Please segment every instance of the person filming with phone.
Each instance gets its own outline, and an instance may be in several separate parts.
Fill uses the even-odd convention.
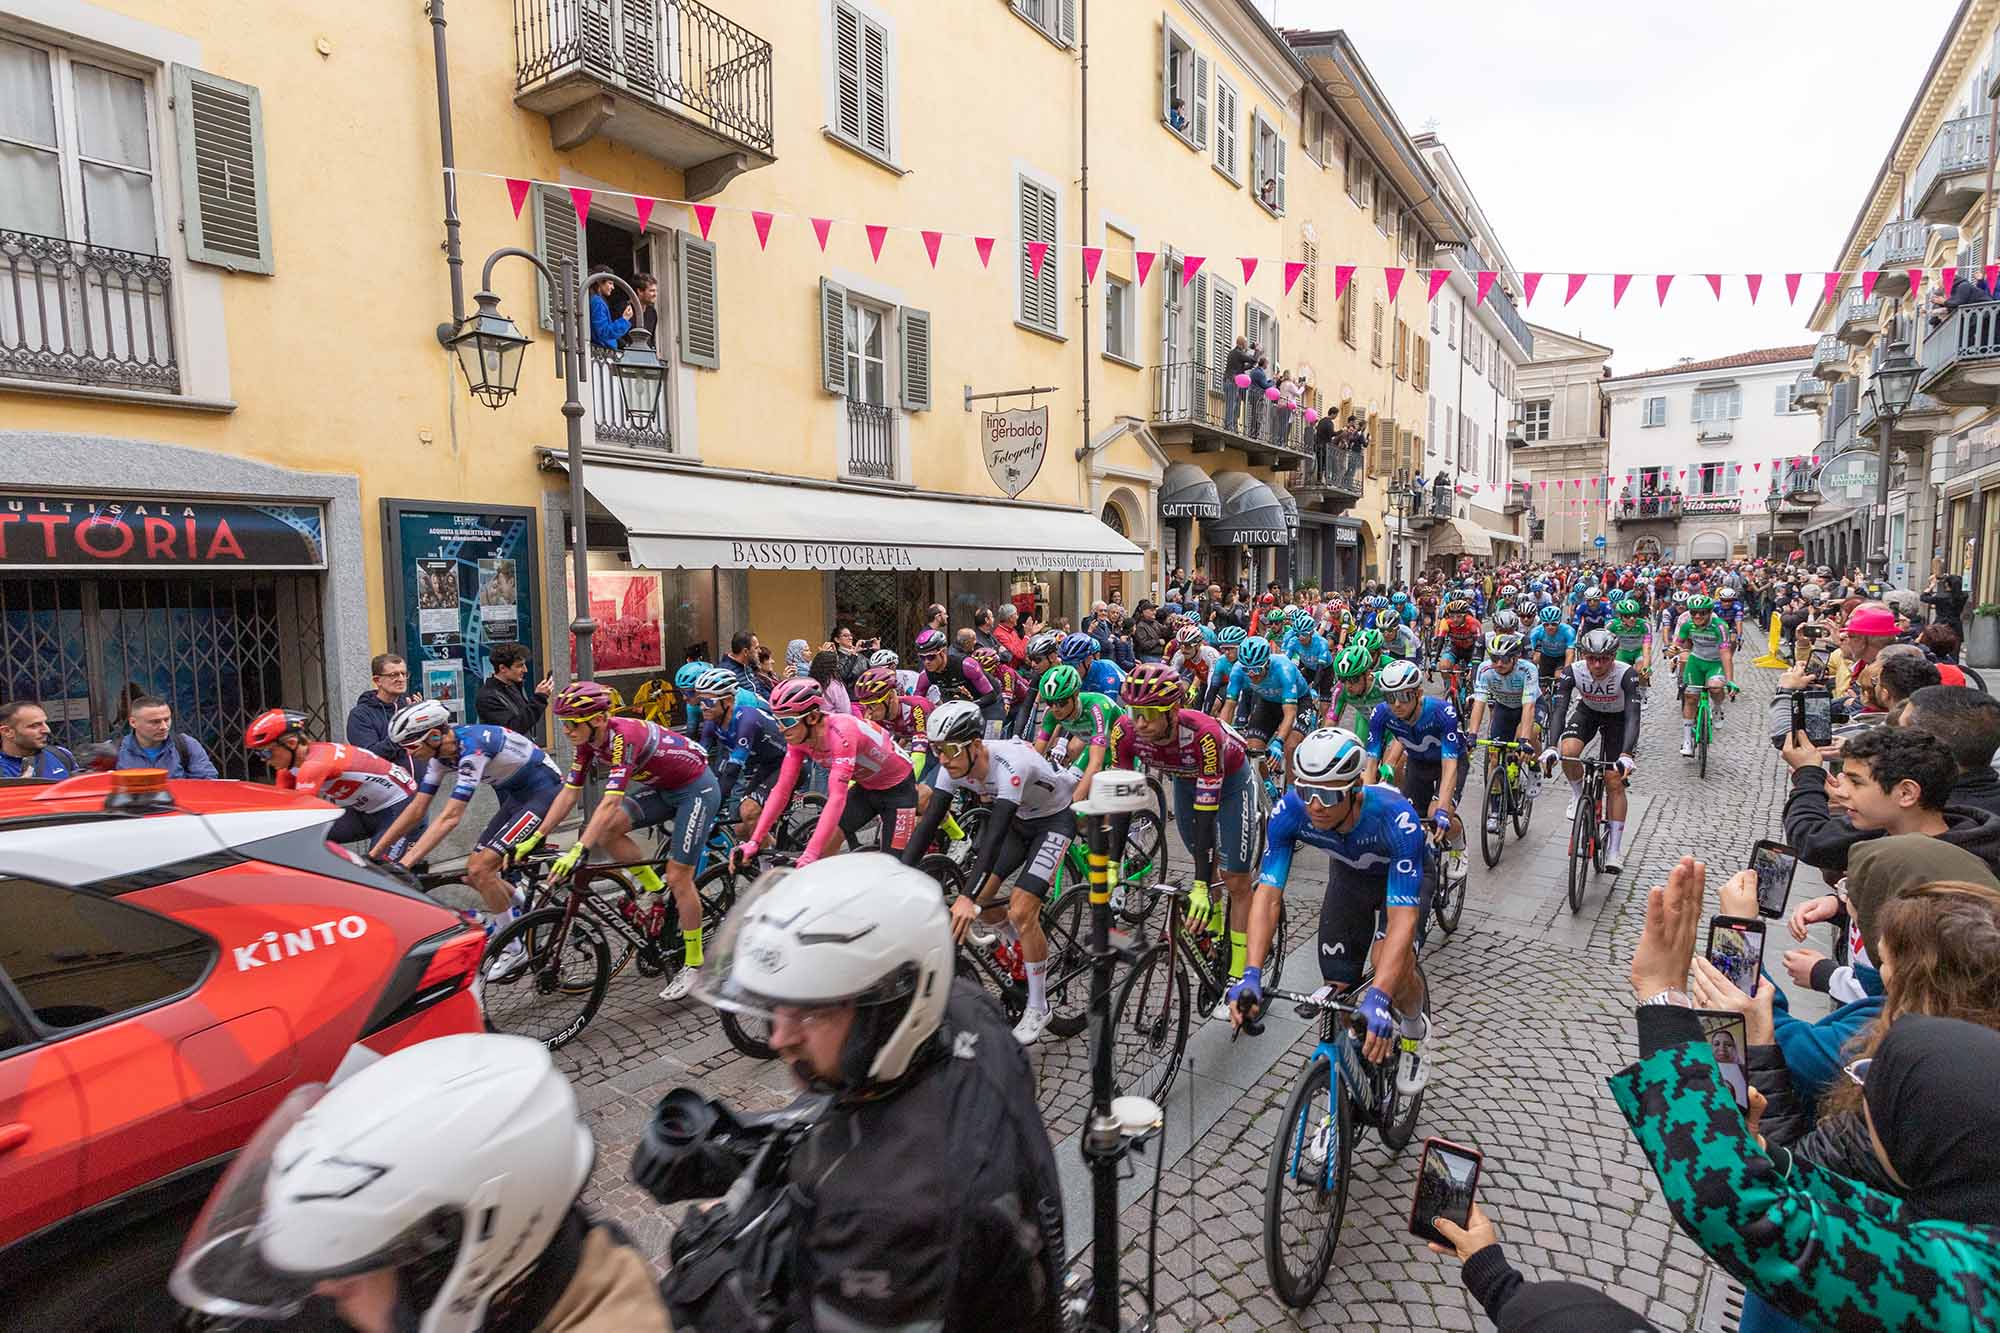
[[[1976,807],[1948,803],[1959,770],[1951,750],[1941,741],[1919,731],[1883,726],[1849,737],[1841,751],[1841,771],[1830,779],[1819,748],[1802,732],[1791,732],[1780,752],[1792,770],[1792,789],[1784,809],[1785,840],[1805,863],[1817,867],[1832,880],[1846,873],[1848,851],[1862,839],[1908,833],[1922,833],[1970,851],[1992,867],[2000,867],[2000,817]],[[1836,817],[1828,807],[1830,794],[1841,802],[1847,813]]]

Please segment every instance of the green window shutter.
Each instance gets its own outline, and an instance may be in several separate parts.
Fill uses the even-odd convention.
[[[680,306],[679,333],[680,358],[685,364],[719,370],[719,309],[716,246],[711,242],[685,232],[678,234]]]
[[[836,130],[841,136],[855,143],[863,142],[862,45],[862,21],[856,11],[837,3],[833,8],[835,78],[837,87]]]
[[[913,411],[922,411],[931,409],[931,366],[932,324],[929,312],[905,307],[900,310],[901,360],[901,399],[903,408]]]
[[[189,260],[241,272],[270,274],[274,272],[265,148],[258,88],[176,64],[172,67],[173,103],[182,192],[185,241]]]
[[[847,378],[846,319],[847,294],[845,288],[826,279],[821,279],[819,292],[823,389],[830,394],[845,395],[848,390]]]
[[[1213,392],[1225,393],[1227,359],[1233,346],[1235,318],[1235,288],[1225,280],[1218,278],[1213,282],[1210,328],[1212,343],[1210,373]]]

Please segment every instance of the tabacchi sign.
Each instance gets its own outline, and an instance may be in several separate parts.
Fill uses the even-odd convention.
[[[131,568],[324,569],[323,513],[318,506],[204,501],[167,498],[117,497],[0,493],[0,567],[63,570]]]
[[[987,469],[995,482],[1009,498],[1018,497],[1035,479],[1045,459],[1048,442],[1048,408],[981,412],[982,447]]]

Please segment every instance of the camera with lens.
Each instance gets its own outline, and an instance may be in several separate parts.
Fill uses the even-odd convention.
[[[779,1112],[743,1116],[717,1099],[704,1098],[689,1088],[675,1088],[659,1101],[633,1156],[632,1179],[662,1204],[724,1195],[766,1148],[776,1146],[780,1163],[825,1107],[825,1097],[805,1096]]]

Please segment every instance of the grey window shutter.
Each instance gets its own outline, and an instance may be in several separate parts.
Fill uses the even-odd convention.
[[[1286,207],[1287,167],[1288,142],[1281,136],[1274,134],[1273,141],[1275,145],[1275,176],[1276,180],[1275,199],[1277,213],[1284,214]]]
[[[1211,376],[1213,392],[1224,393],[1225,389],[1227,359],[1232,346],[1235,311],[1235,290],[1229,282],[1218,278],[1213,283],[1212,291],[1210,328],[1211,340]]]
[[[872,151],[884,157],[891,156],[888,37],[886,30],[869,21],[862,24],[862,81],[865,111],[865,145]]]
[[[1206,55],[1196,52],[1193,56],[1194,95],[1193,102],[1193,133],[1196,146],[1203,148],[1208,147],[1211,98],[1210,91],[1210,61]]]
[[[572,259],[579,284],[586,270],[582,233],[577,224],[574,206],[566,191],[537,185],[534,198],[535,251],[553,273],[559,274],[563,259]],[[540,328],[555,333],[559,347],[568,348],[571,329],[560,320],[550,283],[537,274]],[[555,374],[562,376],[561,358],[557,356]]]
[[[1066,45],[1075,46],[1077,38],[1076,17],[1076,0],[1059,0],[1060,8],[1060,38]]]
[[[1172,103],[1178,91],[1174,81],[1172,55],[1174,40],[1174,28],[1170,18],[1163,14],[1161,33],[1161,76],[1162,96],[1160,114],[1162,121],[1170,121]]]
[[[901,360],[901,399],[903,408],[913,411],[929,410],[931,406],[931,361],[932,327],[930,313],[905,307],[900,310]]]
[[[1209,348],[1209,312],[1210,274],[1205,269],[1197,271],[1189,293],[1192,299],[1190,349],[1190,359],[1198,368],[1205,361]],[[1199,373],[1192,378],[1196,393],[1207,393],[1212,389],[1213,373]]]
[[[1052,192],[1039,189],[1041,233],[1039,239],[1048,243],[1049,249],[1045,252],[1038,296],[1039,310],[1044,327],[1053,334],[1059,329],[1059,294],[1060,252],[1056,197]]]
[[[848,389],[847,380],[846,317],[847,294],[845,288],[823,278],[819,285],[822,368],[822,384],[826,392],[837,395],[845,395]]]
[[[837,3],[833,10],[835,75],[837,91],[836,120],[835,129],[842,136],[859,143],[863,136],[861,33],[862,21],[854,11]]]
[[[680,358],[685,364],[719,370],[719,302],[716,245],[690,233],[678,233],[680,306],[679,333]]]
[[[274,269],[265,149],[259,89],[185,66],[172,66],[174,116],[182,191],[185,242],[189,260],[242,272],[272,274]]]

